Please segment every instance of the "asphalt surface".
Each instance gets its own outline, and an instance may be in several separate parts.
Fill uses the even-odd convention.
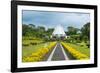
[[[74,60],[74,59],[70,53],[64,49],[60,43],[57,43],[57,44],[53,49],[49,51],[49,53],[45,55],[43,60],[41,61],[55,61],[68,60]]]
[[[62,46],[61,48],[60,43],[58,43],[53,55],[51,60],[54,61],[65,60],[65,58],[64,54],[62,50]]]

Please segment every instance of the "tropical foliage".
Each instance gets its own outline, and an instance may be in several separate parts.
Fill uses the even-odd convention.
[[[89,43],[90,39],[90,23],[89,22],[85,24],[84,24],[82,28],[81,29],[70,26],[67,28],[69,30],[65,33],[69,36],[66,40],[66,42],[67,42],[75,44],[85,42],[88,47],[90,46],[90,41]]]
[[[27,37],[32,37],[44,39],[44,41],[48,41],[46,40],[50,39],[50,37],[54,29],[52,28],[48,28],[48,30],[44,29],[46,28],[42,26],[37,26],[37,28],[34,24],[30,24],[28,25],[24,24],[22,25],[22,29],[23,33],[22,31],[22,36]]]

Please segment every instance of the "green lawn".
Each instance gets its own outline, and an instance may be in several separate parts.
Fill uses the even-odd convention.
[[[89,58],[90,56],[90,48],[88,48],[85,46],[80,46],[75,44],[67,43],[68,45],[74,48],[78,51],[79,51],[84,54],[88,56]]]
[[[27,56],[36,51],[39,49],[46,47],[48,44],[49,46],[49,42],[47,43],[43,43],[35,45],[31,45],[31,44],[28,46],[22,46],[22,56]]]

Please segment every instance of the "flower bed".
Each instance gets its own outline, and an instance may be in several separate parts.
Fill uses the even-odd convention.
[[[46,54],[52,49],[53,49],[56,44],[56,42],[52,42],[49,44],[50,45],[44,48],[39,49],[35,52],[34,52],[29,56],[27,56],[23,57],[23,60],[22,58],[23,62],[34,62],[41,61]]]
[[[61,42],[62,46],[70,53],[71,53],[72,56],[79,60],[82,60],[89,59],[88,56],[78,51],[72,47],[67,44],[63,42]]]

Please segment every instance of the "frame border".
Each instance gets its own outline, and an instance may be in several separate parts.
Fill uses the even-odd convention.
[[[97,67],[97,6],[95,5],[87,5],[75,4],[71,4],[57,3],[40,2],[26,1],[11,1],[11,72],[18,72],[33,71],[37,71],[52,70],[69,69],[82,68]],[[89,64],[75,65],[69,65],[55,66],[40,67],[34,67],[22,68],[18,68],[17,65],[17,6],[19,5],[24,5],[35,6],[39,6],[54,7],[58,7],[67,8],[65,7],[72,8],[87,9],[94,9],[94,25],[95,23],[94,28],[94,49],[95,47],[94,54],[94,64]]]

